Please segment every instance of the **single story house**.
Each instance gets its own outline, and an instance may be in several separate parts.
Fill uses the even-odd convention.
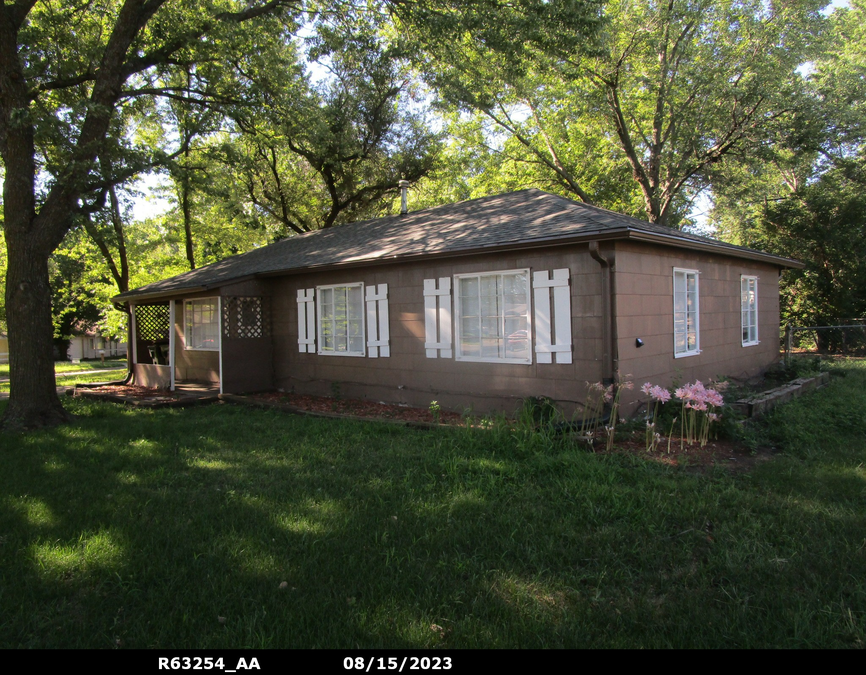
[[[0,363],[9,363],[9,356],[8,339],[4,333],[0,333]]]
[[[73,361],[80,360],[99,359],[103,356],[111,358],[124,357],[128,351],[126,342],[106,337],[96,330],[89,330],[73,335],[70,340],[66,358]]]
[[[621,378],[664,385],[725,375],[744,379],[758,374],[779,358],[779,276],[784,269],[801,266],[799,262],[656,225],[534,189],[530,189],[335,227],[290,238],[117,296],[132,307],[132,352],[135,381],[146,386],[174,387],[179,382],[206,382],[228,394],[274,389],[314,395],[332,394],[426,407],[435,399],[444,408],[513,411],[525,396],[546,396],[571,409],[585,401],[586,383]]]

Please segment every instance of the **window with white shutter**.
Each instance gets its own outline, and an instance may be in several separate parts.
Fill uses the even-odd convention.
[[[363,304],[364,288],[362,282],[342,285],[324,286],[317,287],[318,331],[318,355],[365,356],[364,303]]]
[[[568,269],[557,269],[550,273],[546,271],[537,272],[533,274],[535,334],[535,349],[537,364],[548,364],[553,362],[554,355],[557,364],[572,364],[571,306]]]
[[[457,360],[502,363],[519,363],[528,364],[532,363],[530,320],[529,269],[520,270],[455,275],[456,319],[455,323],[456,331]]]

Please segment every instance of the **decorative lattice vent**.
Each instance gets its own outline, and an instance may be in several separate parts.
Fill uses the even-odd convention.
[[[257,297],[225,297],[222,299],[223,305],[223,336],[230,338],[261,338],[270,336],[270,325],[267,298]]]
[[[147,341],[157,341],[169,338],[170,331],[169,320],[169,304],[156,304],[152,305],[136,305],[135,310],[137,339]]]

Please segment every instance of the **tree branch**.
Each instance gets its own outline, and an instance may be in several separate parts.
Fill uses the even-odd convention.
[[[500,104],[500,109],[504,119],[500,119],[489,108],[482,111],[498,125],[507,131],[538,158],[543,164],[560,176],[566,186],[583,201],[588,204],[593,203],[589,196],[563,166],[559,166],[552,160],[544,155],[525,135],[520,132],[504,108]]]

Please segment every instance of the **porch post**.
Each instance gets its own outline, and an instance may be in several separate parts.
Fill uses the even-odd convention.
[[[172,299],[169,302],[169,354],[170,380],[170,391],[175,391],[175,354],[176,336],[175,321],[176,301]]]
[[[218,336],[219,358],[219,393],[224,394],[223,385],[223,347],[222,343],[223,329],[223,318],[222,297],[221,294],[218,298]]]
[[[137,358],[137,336],[136,311],[136,306],[134,303],[130,303],[130,313],[131,337],[132,345],[131,343],[132,364],[134,365],[138,363]],[[129,352],[129,346],[128,347],[128,354]]]

